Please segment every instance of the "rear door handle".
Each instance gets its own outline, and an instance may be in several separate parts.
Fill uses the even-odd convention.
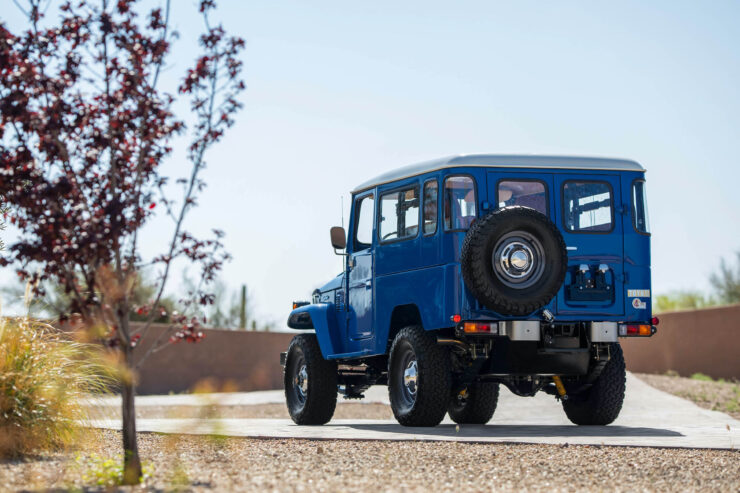
[[[370,289],[372,286],[372,282],[371,280],[367,280],[365,283],[365,287],[366,289]]]

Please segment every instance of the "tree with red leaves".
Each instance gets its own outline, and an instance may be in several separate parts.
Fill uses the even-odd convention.
[[[201,178],[207,151],[221,139],[241,105],[237,98],[243,87],[240,56],[245,41],[228,35],[221,26],[212,27],[208,17],[215,7],[213,0],[200,0],[199,12],[206,24],[199,41],[202,51],[177,87],[178,96],[159,88],[160,72],[171,50],[172,32],[167,29],[171,2],[142,16],[136,0],[68,0],[60,6],[58,22],[46,22],[39,0],[29,0],[26,7],[16,3],[28,17],[28,29],[14,34],[0,22],[0,196],[10,208],[6,218],[19,232],[0,264],[16,266],[19,276],[43,295],[44,281],[59,283],[72,303],[69,316],[91,329],[103,330],[98,336],[120,354],[126,370],[121,376],[125,484],[139,483],[142,473],[136,438],[134,372],[141,362],[166,344],[181,341],[196,342],[202,335],[196,306],[212,303],[213,296],[204,291],[228,257],[222,247],[222,233],[215,230],[213,238],[201,239],[184,230],[184,220],[205,185]],[[185,302],[183,313],[167,313],[173,329],[149,345],[145,354],[135,354],[136,345],[149,336],[151,321],[163,315],[160,305],[173,261],[182,257],[201,266],[201,280]],[[162,163],[171,153],[173,139],[182,133],[189,137],[187,176],[176,181],[184,187],[181,200],[168,199],[168,178],[160,173]],[[145,260],[140,253],[140,231],[158,209],[173,219],[172,237],[159,256]],[[156,296],[145,307],[132,307],[131,294],[145,265],[158,269]],[[191,112],[185,116],[190,128],[172,111],[177,97],[189,100]],[[128,320],[131,311],[148,316],[143,328],[134,334]]]

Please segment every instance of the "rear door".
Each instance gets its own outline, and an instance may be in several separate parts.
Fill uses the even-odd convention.
[[[557,224],[563,235],[568,251],[568,269],[564,284],[557,298],[557,313],[562,316],[578,316],[586,314],[593,316],[616,316],[624,314],[623,286],[624,282],[623,247],[623,230],[620,180],[618,175],[600,174],[558,174],[554,178],[556,199],[558,203],[556,218]]]

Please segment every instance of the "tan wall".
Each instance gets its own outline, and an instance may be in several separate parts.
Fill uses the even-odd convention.
[[[183,342],[167,346],[149,358],[140,369],[138,394],[158,394],[191,390],[200,382],[207,378],[219,389],[229,388],[242,391],[277,389],[282,388],[282,369],[279,364],[279,352],[286,351],[291,338],[297,333],[279,333],[208,330],[206,338],[195,344]],[[671,369],[686,377],[698,371],[716,378],[740,379],[740,304],[734,306],[661,314],[657,334],[651,338],[621,339],[628,369],[635,372],[664,373]],[[155,325],[137,350],[138,355],[144,353],[146,348],[166,327]]]
[[[162,394],[192,390],[198,383],[208,379],[217,390],[245,391],[279,389],[283,387],[282,378],[282,369],[279,363],[279,353],[287,350],[289,342],[296,333],[280,333],[215,330],[207,330],[205,339],[197,343],[182,342],[166,345],[163,350],[153,354],[145,361],[139,371],[138,394]],[[149,346],[167,326],[153,325],[135,354],[143,354]]]
[[[740,305],[729,306],[699,310],[674,312],[659,314],[660,321],[657,334],[649,339],[633,338],[621,339],[628,370],[636,372],[653,373],[664,373],[670,369],[685,377],[698,372],[706,374],[715,378],[740,379]]]

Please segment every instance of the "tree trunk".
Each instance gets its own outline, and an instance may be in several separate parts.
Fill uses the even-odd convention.
[[[124,347],[123,349],[128,373],[124,378],[122,385],[122,428],[124,455],[124,465],[123,484],[128,485],[135,485],[140,483],[142,476],[142,471],[138,448],[136,430],[135,397],[135,378],[133,374],[134,370],[133,352],[131,347]]]

